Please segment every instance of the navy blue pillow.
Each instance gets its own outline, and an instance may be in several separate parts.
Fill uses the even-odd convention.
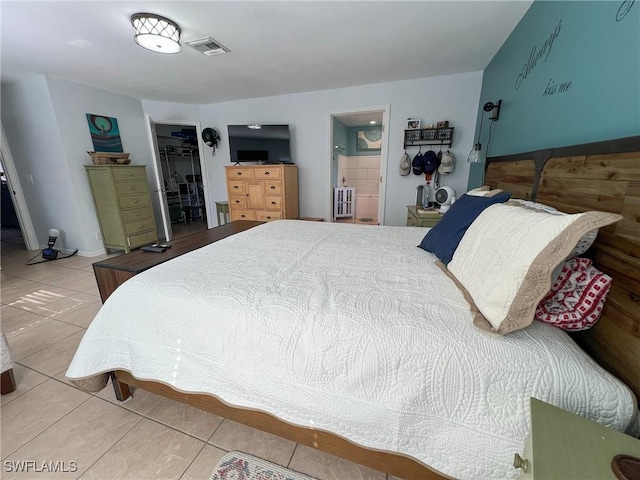
[[[491,197],[481,197],[464,194],[455,202],[434,227],[430,229],[418,247],[435,254],[446,266],[450,262],[457,247],[468,228],[484,209],[496,203],[503,203],[510,199],[511,193],[503,192]]]

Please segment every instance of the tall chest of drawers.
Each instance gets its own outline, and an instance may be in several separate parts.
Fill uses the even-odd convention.
[[[127,254],[131,249],[158,241],[153,212],[150,195],[148,188],[145,166],[105,165],[85,166],[87,173],[100,226],[103,242],[108,253],[111,249],[124,250]]]
[[[226,177],[231,221],[242,220],[270,221],[281,219],[297,219],[299,215],[298,206],[298,184],[297,167],[293,165],[253,165],[249,166],[226,166]]]

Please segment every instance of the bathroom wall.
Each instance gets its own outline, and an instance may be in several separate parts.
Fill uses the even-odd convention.
[[[379,195],[380,160],[380,156],[352,156],[338,155],[338,186],[356,187],[356,195]]]
[[[355,187],[355,219],[368,219],[377,220],[379,203],[380,168],[381,156],[354,156],[338,155],[338,186]]]

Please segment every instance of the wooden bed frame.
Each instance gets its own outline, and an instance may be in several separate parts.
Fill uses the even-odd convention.
[[[601,319],[592,330],[572,335],[576,342],[603,366],[627,384],[640,399],[640,136],[619,140],[551,149],[487,159],[485,184],[513,192],[513,197],[539,201],[570,213],[588,210],[601,210],[623,214],[623,220],[600,231],[596,242],[589,252],[598,268],[613,277],[613,285]],[[412,458],[394,453],[372,450],[356,445],[341,437],[327,432],[292,425],[263,412],[233,407],[210,395],[181,393],[164,384],[136,379],[129,372],[117,371],[111,375],[118,399],[126,399],[130,394],[130,387],[137,387],[190,405],[317,449],[402,478],[431,480],[449,478]]]

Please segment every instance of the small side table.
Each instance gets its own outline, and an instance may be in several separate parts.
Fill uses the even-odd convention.
[[[519,480],[543,479],[548,480],[616,480],[611,464],[615,455],[624,455],[640,457],[640,440],[531,397],[531,420],[530,431],[522,457],[515,455],[514,467],[521,469]]]
[[[226,224],[230,222],[229,205],[228,201],[215,201],[216,206],[216,210],[218,225],[222,225]],[[222,213],[222,221],[220,216]]]
[[[407,226],[428,227],[432,227],[436,225],[442,216],[442,214],[437,210],[426,210],[418,209],[416,206],[410,205],[407,208]]]

